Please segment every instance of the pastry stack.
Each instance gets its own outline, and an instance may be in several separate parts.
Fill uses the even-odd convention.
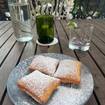
[[[69,59],[60,60],[53,58],[39,55],[35,57],[29,67],[29,70],[31,73],[23,77],[17,81],[17,84],[20,89],[21,90],[25,92],[29,95],[36,101],[41,104],[43,104],[47,103],[47,102],[56,89],[57,90],[61,83],[70,84],[80,84],[80,71],[81,63],[79,61],[67,60]]]

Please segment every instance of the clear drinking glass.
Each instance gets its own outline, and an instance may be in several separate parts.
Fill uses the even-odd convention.
[[[9,9],[10,11],[11,19],[14,30],[14,31],[17,41],[24,42],[32,40],[33,36],[32,34],[31,19],[30,6],[28,2],[28,0],[8,0]]]
[[[90,46],[90,44],[93,32],[94,27],[93,24],[85,23],[80,25],[76,28],[72,29],[70,29],[70,31],[69,44],[69,48],[73,50],[77,49],[78,50],[85,51],[89,50]]]

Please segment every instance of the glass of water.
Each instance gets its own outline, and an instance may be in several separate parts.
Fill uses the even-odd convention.
[[[33,36],[32,34],[31,19],[30,6],[28,2],[28,0],[9,0],[8,3],[11,17],[12,25],[14,29],[14,33],[16,37],[17,41],[24,42],[26,42],[32,40]]]
[[[77,49],[78,50],[85,51],[89,50],[90,46],[90,44],[93,32],[94,27],[93,24],[87,23],[82,24],[84,23],[81,24],[77,27],[73,29],[70,29],[69,45],[69,48],[73,50]]]

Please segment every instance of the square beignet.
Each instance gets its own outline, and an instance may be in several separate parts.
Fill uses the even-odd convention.
[[[38,70],[44,73],[49,75],[53,75],[55,73],[57,66],[59,62],[60,61],[54,58],[48,57],[47,57],[39,55],[40,56],[36,56],[33,60],[29,67],[29,69],[31,72],[35,70]]]
[[[81,63],[79,61],[67,60],[64,60],[60,61],[58,68],[54,75],[54,77],[56,77],[60,79],[62,83],[67,83],[80,84],[80,69]]]
[[[27,74],[24,78],[23,76],[20,80],[18,80],[17,84],[20,89],[25,92],[29,95],[35,100],[41,104],[42,104],[46,103],[52,94],[54,90],[58,89],[57,88],[60,84],[60,80],[56,78],[48,76],[49,75],[44,74],[39,71],[38,72],[37,70],[33,72],[28,75]]]

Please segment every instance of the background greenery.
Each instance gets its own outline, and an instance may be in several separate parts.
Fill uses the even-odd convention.
[[[104,18],[105,16],[105,0],[74,0],[74,6],[72,12],[71,12],[73,16],[73,18],[83,18],[81,19],[88,18]]]

